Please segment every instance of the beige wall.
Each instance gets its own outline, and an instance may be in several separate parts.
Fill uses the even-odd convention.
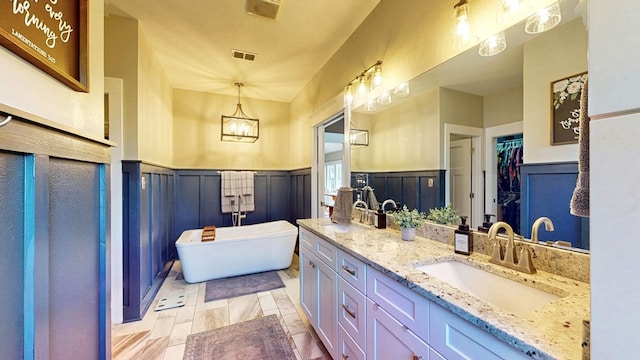
[[[123,83],[123,144],[118,144],[123,147],[123,160],[135,160],[139,158],[138,143],[138,59],[138,21],[131,19],[112,15],[104,18],[105,30],[105,76],[122,79]]]
[[[69,127],[99,138],[103,138],[104,100],[104,82],[103,65],[104,51],[103,0],[91,1],[89,8],[88,50],[89,88],[88,93],[74,91],[37,68],[31,65],[4,47],[0,46],[0,66],[2,77],[0,84],[0,103]]]
[[[436,89],[412,98],[400,105],[367,117],[354,117],[353,122],[355,126],[370,129],[370,147],[352,150],[352,171],[393,171],[439,169],[439,150],[440,146],[439,119],[439,90]]]
[[[242,107],[247,116],[260,118],[260,138],[254,143],[221,142],[221,115],[231,115],[235,110],[238,97],[175,89],[173,96],[174,130],[173,143],[174,167],[182,168],[279,170],[290,169],[288,161],[291,149],[289,145],[289,105],[285,103],[252,99],[241,97]],[[312,148],[311,144],[307,144],[308,148]]]
[[[578,155],[577,144],[550,146],[551,82],[579,73],[587,71],[587,58],[588,44],[587,33],[581,20],[577,19],[549,33],[545,33],[525,44],[524,53],[523,84],[524,82],[523,103],[524,146],[526,153],[525,163],[534,163],[570,161],[577,161]]]
[[[447,124],[451,124],[483,128],[483,97],[476,95],[453,90],[444,88],[440,88],[440,121],[441,125]]]
[[[346,84],[358,74],[377,60],[383,60],[384,76],[386,86],[391,87],[410,79],[454,56],[460,51],[453,51],[451,37],[453,2],[437,0],[408,0],[398,1],[382,0],[370,15],[319,72],[313,78],[293,101],[291,110],[292,130],[298,132],[296,136],[306,139],[312,137],[312,127],[311,114],[341,94]],[[496,24],[496,4],[494,0],[473,0],[472,5],[472,14],[476,29],[482,29],[476,35],[482,39],[524,18],[524,13],[516,14],[508,24]],[[310,166],[312,159],[312,151],[303,140],[292,143],[293,148],[291,162],[297,166]],[[535,5],[539,8],[549,4],[555,0],[538,0]]]
[[[522,85],[500,92],[484,96],[483,119],[483,127],[487,128],[490,127],[502,125],[514,122],[522,121],[523,115],[523,89]]]
[[[162,69],[158,63],[142,32],[139,32],[138,51],[138,125],[138,147],[139,159],[153,163],[170,167],[173,166],[173,119],[172,102],[173,91]]]
[[[140,160],[168,167],[173,166],[173,134],[172,89],[162,69],[156,60],[153,52],[146,40],[137,21],[132,19],[112,15],[105,18],[105,76],[123,79],[124,90],[123,119],[124,140],[122,145],[124,153],[123,158],[127,160]]]

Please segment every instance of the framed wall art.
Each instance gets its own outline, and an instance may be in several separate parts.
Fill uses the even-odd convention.
[[[30,63],[69,87],[77,91],[88,92],[88,40],[87,35],[88,23],[88,0],[14,0],[5,2],[0,7],[0,44]]]
[[[551,113],[551,145],[571,144],[578,142],[579,132],[580,100],[583,87],[588,75],[584,72],[566,78],[560,79],[551,83],[552,108]]]

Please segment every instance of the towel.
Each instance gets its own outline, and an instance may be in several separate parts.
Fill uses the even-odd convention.
[[[580,101],[579,126],[579,136],[578,143],[579,147],[578,168],[578,176],[576,186],[574,190],[570,204],[570,213],[577,216],[585,217],[589,217],[589,125],[590,119],[588,115],[588,79],[583,85]]]
[[[254,173],[250,171],[237,172],[239,171],[223,171],[221,184],[222,189],[221,204],[222,213],[255,211],[254,198]]]

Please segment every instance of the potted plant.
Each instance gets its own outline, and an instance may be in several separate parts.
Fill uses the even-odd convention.
[[[426,215],[416,209],[409,211],[406,205],[404,205],[403,208],[397,211],[393,214],[396,222],[401,229],[402,235],[403,240],[411,241],[415,239],[415,229],[423,223],[426,219]]]
[[[430,209],[429,214],[426,219],[439,224],[451,226],[459,225],[460,217],[456,210],[453,207],[452,209],[451,204],[445,207]]]

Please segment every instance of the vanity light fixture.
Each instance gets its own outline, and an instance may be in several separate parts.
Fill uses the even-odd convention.
[[[364,147],[369,145],[369,134],[368,130],[362,129],[360,129],[350,128],[350,144],[352,148]]]
[[[453,40],[453,44],[455,49],[460,50],[464,48],[464,46],[469,40],[471,36],[471,31],[470,16],[468,0],[460,0],[454,7],[454,19]]]
[[[364,104],[364,108],[366,112],[367,111],[371,112],[377,110],[376,104],[376,100],[374,99],[370,99]]]
[[[386,105],[390,104],[392,100],[391,97],[390,93],[388,91],[384,91],[376,100],[376,101],[378,104],[383,106]]]
[[[485,40],[480,43],[479,48],[479,55],[484,56],[492,56],[498,54],[503,51],[506,47],[506,41],[504,32],[500,32],[491,36]]]
[[[560,23],[561,19],[561,12],[559,2],[555,2],[555,3],[543,9],[538,11],[527,19],[525,26],[525,32],[529,34],[535,34],[543,32],[551,29]]]
[[[242,142],[253,143],[257,141],[259,137],[259,119],[255,118],[250,118],[243,112],[240,100],[240,88],[245,84],[238,82],[233,84],[238,87],[238,102],[235,112],[231,115],[221,115],[221,140],[225,141]]]
[[[369,92],[369,88],[367,85],[364,73],[359,76],[359,77],[357,81],[358,83],[357,90],[358,96],[363,97],[361,96],[365,96]]]
[[[400,97],[405,97],[409,95],[410,92],[409,83],[407,82],[399,84],[394,90],[392,95]]]
[[[367,95],[371,89],[375,88],[381,85],[383,81],[382,70],[382,61],[378,59],[378,61],[366,69],[347,84],[344,95],[344,107],[351,107],[353,104],[354,96],[357,96],[361,98]],[[354,86],[355,88],[355,95],[354,92]]]
[[[498,12],[497,10],[498,18],[498,22],[507,23],[509,16],[521,8],[527,0],[498,0]]]
[[[353,89],[352,85],[350,84],[345,87],[344,96],[344,106],[348,108],[352,106],[354,98]]]

